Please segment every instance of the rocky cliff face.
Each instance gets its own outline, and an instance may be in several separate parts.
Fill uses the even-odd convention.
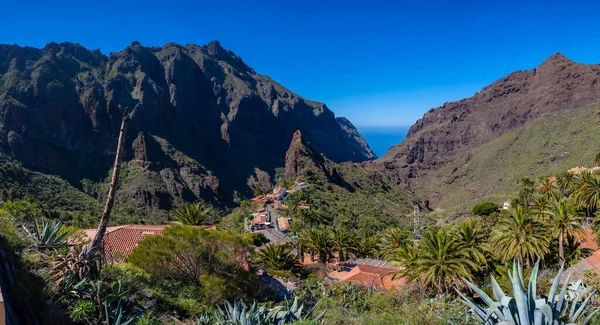
[[[97,50],[88,50],[77,44],[63,43],[50,43],[42,49],[0,44],[0,153],[30,169],[63,177],[75,186],[93,196],[102,196],[103,188],[88,184],[102,184],[107,176],[114,154],[120,119],[126,107],[131,114],[126,146],[122,198],[137,207],[151,206],[166,209],[176,200],[207,199],[227,205],[237,196],[250,195],[246,180],[258,169],[273,173],[275,167],[284,165],[285,153],[295,131],[300,130],[316,151],[335,161],[363,161],[376,158],[372,151],[348,121],[340,125],[331,111],[324,104],[307,100],[291,92],[268,77],[257,73],[232,52],[222,48],[215,40],[206,46],[169,44],[161,47],[143,47],[136,41],[120,52],[105,56]]]
[[[474,150],[509,132],[517,130],[531,122],[553,114],[578,111],[593,104],[600,103],[600,65],[587,65],[576,63],[557,53],[532,70],[514,72],[484,88],[472,97],[431,109],[411,127],[405,140],[388,151],[377,163],[383,165],[397,181],[416,191],[425,188],[429,189],[429,193],[422,193],[422,199],[430,199],[434,205],[444,194],[445,185],[452,183],[456,178],[469,176],[469,170],[460,169],[471,159]],[[435,173],[443,168],[448,172],[443,175]],[[439,184],[438,188],[433,190],[431,184]],[[474,175],[483,178],[487,175]]]

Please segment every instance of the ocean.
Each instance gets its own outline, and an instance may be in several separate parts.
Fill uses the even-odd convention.
[[[358,127],[358,130],[374,152],[378,157],[382,157],[387,152],[389,148],[401,142],[405,137],[410,126],[401,126],[399,127]]]

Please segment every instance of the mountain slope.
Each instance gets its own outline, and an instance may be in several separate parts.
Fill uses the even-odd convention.
[[[412,190],[433,207],[454,210],[459,206],[463,208],[487,196],[511,191],[519,177],[553,173],[575,165],[588,164],[591,152],[597,151],[596,136],[597,121],[594,117],[593,105],[600,102],[600,65],[586,65],[573,62],[560,54],[555,54],[533,70],[514,72],[486,87],[472,97],[438,107],[429,111],[411,127],[405,140],[391,149],[375,163],[384,167],[392,177]],[[566,123],[571,119],[579,122]]]
[[[204,46],[168,44],[161,47],[144,47],[135,42],[120,52],[105,56],[97,50],[92,51],[71,43],[50,43],[42,49],[0,44],[0,154],[28,169],[61,177],[90,196],[100,200],[105,191],[99,184],[105,182],[115,150],[120,119],[125,108],[129,109],[131,116],[126,143],[122,188],[118,200],[142,209],[147,207],[166,209],[181,200],[207,199],[221,205],[229,205],[237,198],[252,194],[246,181],[258,168],[273,174],[276,167],[284,166],[285,153],[295,131],[300,129],[316,151],[323,153],[335,161],[365,161],[376,157],[351,124],[339,125],[333,113],[324,104],[306,100],[286,89],[268,77],[257,73],[232,52],[224,49],[215,41]]]
[[[413,199],[411,193],[393,183],[384,172],[368,164],[351,163],[347,162],[338,164],[321,155],[317,154],[309,143],[304,140],[301,131],[296,131],[286,154],[285,177],[288,181],[302,180],[307,182],[309,186],[298,193],[305,202],[309,204],[314,212],[330,222],[335,227],[340,227],[344,229],[357,229],[361,232],[371,235],[388,227],[400,224],[408,226],[410,219],[406,217],[412,209],[412,203]]]

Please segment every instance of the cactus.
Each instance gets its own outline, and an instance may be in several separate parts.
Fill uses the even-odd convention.
[[[522,267],[520,263],[514,263],[512,273],[508,271],[513,296],[507,296],[502,290],[495,279],[491,277],[494,300],[478,287],[466,280],[465,281],[469,288],[479,295],[484,302],[486,306],[481,306],[475,303],[459,291],[456,290],[465,304],[470,308],[471,312],[467,316],[468,320],[473,313],[484,324],[527,325],[542,325],[549,324],[553,325],[572,324],[585,316],[587,303],[594,292],[590,293],[587,298],[583,300],[583,294],[585,290],[581,290],[581,283],[576,284],[578,290],[568,290],[569,274],[559,293],[557,292],[564,267],[562,266],[554,280],[547,296],[536,298],[537,275],[539,268],[539,260],[533,268],[526,291],[525,286]],[[585,317],[580,324],[586,325],[599,310],[596,309]]]

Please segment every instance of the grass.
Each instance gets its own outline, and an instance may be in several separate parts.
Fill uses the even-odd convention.
[[[594,155],[600,148],[594,144],[600,143],[600,120],[598,113],[600,106],[593,106],[587,108],[556,113],[541,117],[519,128],[474,149],[470,155],[452,164],[448,164],[436,171],[431,171],[416,194],[421,197],[439,191],[442,195],[438,206],[444,210],[443,215],[449,215],[469,211],[474,204],[486,200],[494,201],[500,204],[516,194],[517,182],[523,177],[530,177],[534,179],[541,175],[552,175],[576,166],[590,166]]]

